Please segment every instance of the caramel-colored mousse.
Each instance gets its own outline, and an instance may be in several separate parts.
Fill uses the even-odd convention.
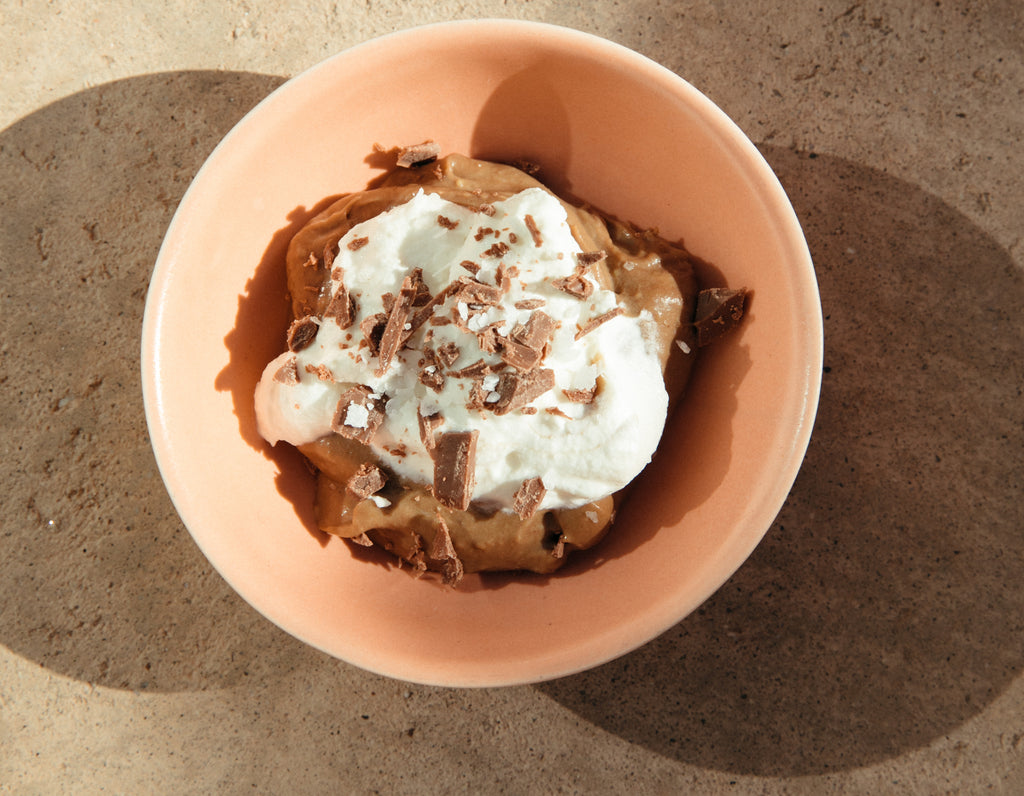
[[[357,440],[334,433],[298,448],[317,470],[316,520],[321,530],[361,545],[379,545],[419,570],[441,571],[446,581],[454,584],[467,572],[523,570],[547,574],[563,566],[570,551],[591,548],[607,533],[625,490],[581,507],[518,513],[470,503],[465,511],[439,501],[432,484],[403,483],[379,461],[371,448]],[[293,237],[287,255],[287,273],[294,317],[323,316],[331,299],[331,264],[340,238],[357,224],[408,201],[421,190],[470,208],[481,208],[529,188],[545,187],[525,169],[454,155],[437,159],[427,153],[423,162],[397,165],[366,190],[341,197],[313,219]],[[588,266],[600,285],[613,290],[624,313],[635,316],[645,309],[654,317],[653,328],[671,407],[683,392],[698,346],[694,320],[698,290],[690,255],[681,244],[664,240],[654,231],[639,228],[563,200],[572,234],[584,252],[602,252],[607,256]],[[376,467],[386,476],[386,483],[360,486],[361,474],[373,480]],[[369,490],[386,500],[370,500]]]

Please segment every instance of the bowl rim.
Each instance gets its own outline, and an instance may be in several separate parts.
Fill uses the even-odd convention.
[[[304,643],[368,671],[401,680],[448,687],[495,687],[541,682],[593,668],[639,648],[677,624],[711,596],[739,569],[769,530],[794,483],[807,451],[820,397],[824,351],[824,332],[819,290],[810,253],[799,220],[785,191],[765,157],[732,119],[709,98],[680,75],[639,52],[596,34],[546,22],[493,18],[435,22],[406,28],[365,40],[325,58],[282,83],[248,111],[218,143],[196,173],[181,200],[168,227],[154,265],[145,302],[141,339],[142,390],[147,426],[159,471],[178,516],[215,571],[256,611]],[[764,499],[774,507],[768,520],[735,542],[726,561],[715,561],[708,587],[691,601],[676,604],[674,614],[646,624],[644,631],[599,655],[556,662],[539,655],[533,671],[513,677],[486,671],[449,677],[425,676],[401,664],[381,665],[372,654],[362,657],[341,654],[296,632],[276,617],[274,609],[229,576],[194,531],[196,508],[183,503],[184,482],[180,464],[170,457],[174,433],[164,411],[160,333],[165,320],[163,301],[178,240],[187,225],[188,213],[209,172],[214,171],[233,141],[297,86],[316,79],[319,72],[331,69],[340,59],[356,58],[366,50],[440,31],[460,32],[472,29],[494,33],[513,31],[560,41],[565,48],[582,45],[592,52],[605,52],[616,57],[627,69],[637,69],[695,106],[719,136],[744,153],[744,167],[766,195],[785,232],[782,238],[791,250],[791,270],[799,274],[804,302],[812,310],[803,317],[807,359],[799,380],[802,385],[803,403],[783,466],[775,472],[774,486]]]

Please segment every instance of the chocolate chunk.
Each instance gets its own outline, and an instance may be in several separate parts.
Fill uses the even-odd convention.
[[[536,367],[542,359],[542,350],[533,348],[513,339],[505,339],[502,344],[501,355],[502,361],[508,365],[521,371],[528,371]]]
[[[592,403],[596,395],[596,387],[588,389],[563,389],[562,391],[568,400],[575,403],[588,404]]]
[[[464,576],[464,566],[458,556],[453,543],[448,526],[438,511],[436,517],[438,523],[428,556],[432,560],[440,562],[443,581],[446,585],[457,586]]]
[[[416,277],[410,274],[403,281],[399,294],[390,309],[385,327],[381,336],[378,353],[378,366],[374,374],[379,378],[384,375],[394,356],[402,346],[407,338],[405,326],[407,322],[419,290]]]
[[[374,393],[365,384],[351,388],[341,395],[331,425],[332,430],[342,436],[368,444],[384,420],[384,406],[387,399],[380,397],[373,397]]]
[[[557,322],[543,311],[535,310],[530,316],[525,325],[517,325],[512,331],[510,336],[518,342],[532,349],[542,351],[544,347],[552,338],[558,326]]]
[[[532,517],[546,494],[546,489],[540,476],[525,480],[513,496],[513,511],[522,520]]]
[[[276,382],[286,385],[297,385],[300,380],[296,357],[290,357],[275,373],[273,379]]]
[[[338,241],[326,243],[323,252],[323,262],[325,269],[330,270],[336,257],[338,246]]]
[[[287,345],[289,350],[293,352],[297,352],[302,350],[312,343],[316,336],[319,329],[319,320],[313,316],[306,316],[292,322],[287,333]]]
[[[474,240],[478,242],[489,236],[501,234],[495,228],[480,226],[474,235]]]
[[[469,278],[464,278],[454,297],[456,301],[464,302],[468,305],[474,304],[492,306],[499,304],[502,297],[502,290],[498,286],[486,284]]]
[[[350,294],[342,280],[343,274],[339,273],[333,278],[340,283],[324,313],[324,318],[333,318],[341,329],[346,329],[352,326],[355,320],[357,309],[355,298]],[[341,272],[342,268],[337,268],[336,272]]]
[[[449,230],[453,230],[457,228],[459,224],[459,220],[453,220],[443,215],[437,215],[437,223],[442,227]]]
[[[496,390],[500,396],[492,406],[495,414],[504,415],[511,411],[525,407],[529,403],[555,386],[554,370],[536,368],[527,372],[505,372],[501,374]]]
[[[698,294],[694,322],[698,337],[698,346],[703,347],[739,325],[743,317],[748,290],[744,289],[731,290],[726,288],[712,288],[703,290]]]
[[[410,168],[425,165],[434,162],[440,155],[440,146],[430,139],[419,144],[401,147],[398,151],[396,165],[405,168]]]
[[[475,483],[476,447],[479,432],[474,430],[467,432],[447,432],[436,437],[436,446],[434,456],[434,475],[433,490],[434,496],[442,505],[459,510],[466,510],[470,504]]]
[[[543,240],[535,220],[532,215],[526,214],[524,217],[524,222],[531,236],[536,247],[541,247],[543,243]]]
[[[436,447],[435,431],[443,424],[444,419],[440,412],[436,412],[428,415],[422,415],[418,406],[417,411],[417,417],[421,441],[428,452],[433,452]]]
[[[353,537],[346,537],[349,542],[356,544],[360,546],[369,547],[373,547],[373,542],[365,532],[362,532],[359,536]]]
[[[347,490],[358,498],[363,500],[380,491],[386,483],[386,477],[382,470],[373,464],[364,462],[349,479],[346,484]]]
[[[625,313],[621,307],[615,307],[614,309],[597,316],[591,318],[583,327],[579,327],[573,339],[578,340],[608,321]]]

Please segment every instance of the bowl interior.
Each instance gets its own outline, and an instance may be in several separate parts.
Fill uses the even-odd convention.
[[[578,32],[535,23],[480,21],[441,24],[393,34],[346,51],[288,82],[252,111],[224,140],[197,176],[170,227],[153,276],[143,332],[143,382],[153,446],[168,490],[184,522],[213,565],[248,602],[282,628],[316,647],[369,670],[412,681],[465,687],[537,681],[588,668],[641,645],[686,616],[726,580],[761,539],[785,499],[806,448],[821,382],[821,314],[813,271],[796,217],[771,171],[738,129],[698,91],[670,72],[620,46]],[[374,144],[401,145],[430,138],[449,151],[500,159],[523,158],[538,162],[549,186],[684,242],[712,266],[705,277],[753,290],[749,313],[740,331],[707,352],[651,466],[641,477],[607,541],[554,576],[471,576],[455,591],[324,538],[311,525],[312,484],[295,452],[270,449],[256,436],[251,393],[264,364],[281,349],[287,317],[282,256],[288,239],[325,197],[362,188],[379,172],[371,155]]]

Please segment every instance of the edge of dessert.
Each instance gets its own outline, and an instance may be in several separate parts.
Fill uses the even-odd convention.
[[[358,545],[382,547],[421,574],[433,570],[455,586],[468,571],[523,570],[546,573],[559,569],[570,551],[593,547],[607,533],[629,484],[653,457],[671,409],[682,394],[697,352],[741,324],[750,290],[699,287],[691,255],[682,244],[557,197],[540,182],[530,164],[507,165],[442,153],[435,142],[378,150],[376,154],[394,158],[394,166],[363,191],[345,195],[308,222],[293,239],[286,259],[293,314],[284,352],[267,366],[256,392],[259,431],[272,445],[283,439],[297,446],[317,473],[316,516],[320,529]]]

